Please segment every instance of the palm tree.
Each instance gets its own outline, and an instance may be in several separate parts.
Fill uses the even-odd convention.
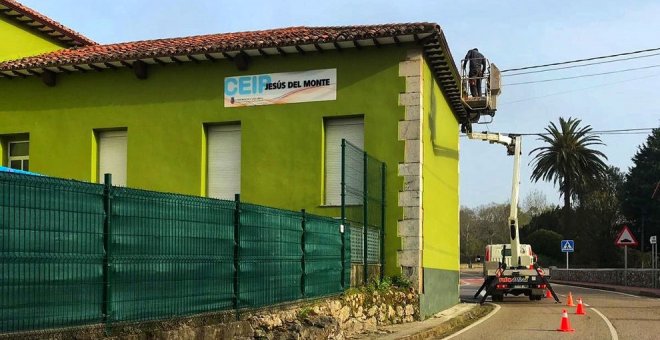
[[[533,168],[531,179],[536,182],[541,179],[545,181],[552,181],[554,185],[558,185],[564,201],[564,209],[567,213],[571,206],[571,198],[575,198],[582,188],[596,180],[604,178],[608,167],[603,160],[608,158],[600,151],[591,148],[597,145],[604,145],[599,137],[593,134],[591,126],[579,127],[581,120],[573,118],[566,119],[559,118],[559,128],[552,122],[545,129],[546,133],[540,134],[538,139],[548,144],[534,149],[529,154],[537,153],[532,160]]]

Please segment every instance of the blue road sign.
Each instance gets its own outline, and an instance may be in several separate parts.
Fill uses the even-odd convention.
[[[574,252],[575,247],[574,246],[574,240],[562,240],[561,243],[561,251],[564,252]]]

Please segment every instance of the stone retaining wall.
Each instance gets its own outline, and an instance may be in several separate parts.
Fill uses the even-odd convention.
[[[596,283],[619,285],[649,288],[653,288],[653,281],[654,269],[628,269],[627,272],[623,269],[569,269],[552,268],[551,273],[552,279],[564,281],[570,281]],[[655,273],[657,285],[660,285],[660,270],[656,270]]]
[[[173,320],[165,320],[126,325],[114,325],[109,328],[99,325],[68,329],[50,330],[17,334],[0,334],[0,339],[87,339],[168,339],[196,339],[200,340],[213,339],[343,339],[360,333],[377,331],[379,326],[404,323],[419,320],[419,295],[412,289],[393,288],[380,291],[372,288],[351,289],[341,296],[313,301],[301,302],[285,306],[273,307],[252,312],[242,312],[238,322],[234,312],[230,311]]]

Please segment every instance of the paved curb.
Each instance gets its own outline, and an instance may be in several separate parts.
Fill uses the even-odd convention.
[[[382,340],[393,339],[404,339],[411,340],[432,338],[439,335],[454,327],[454,321],[465,316],[469,317],[469,314],[475,310],[480,305],[473,303],[460,303],[454,306],[436,314],[432,317],[426,320],[412,323],[396,325],[385,328],[393,333],[385,334],[371,334],[365,338]]]
[[[568,285],[586,288],[590,288],[611,291],[636,295],[655,298],[660,298],[660,291],[651,291],[645,290],[640,287],[610,286],[606,286],[593,283],[578,282],[568,281],[555,280],[551,280],[551,283],[555,283],[564,285]]]

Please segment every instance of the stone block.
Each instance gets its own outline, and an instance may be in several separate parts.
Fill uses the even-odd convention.
[[[398,205],[401,207],[419,207],[421,202],[420,201],[420,195],[419,191],[403,191],[399,192],[399,200]]]
[[[420,162],[421,158],[421,140],[405,140],[404,159],[405,163],[413,163]]]
[[[408,219],[397,222],[397,236],[402,237],[421,237],[421,221],[418,219]]]
[[[421,68],[422,66],[421,59],[411,60],[403,61],[399,63],[399,76],[403,77],[412,76],[421,76]]]
[[[421,98],[420,93],[409,93],[405,92],[407,93],[399,93],[399,106],[414,105],[421,105]]]
[[[421,250],[399,250],[397,254],[398,260],[399,265],[406,267],[416,267],[421,266]]]
[[[420,177],[418,176],[404,176],[404,185],[403,190],[406,191],[419,191],[420,189]]]
[[[421,129],[420,120],[406,120],[404,121],[398,121],[398,136],[399,140],[420,140]]]
[[[421,176],[421,164],[419,163],[400,163],[398,166],[398,176]]]
[[[421,211],[420,207],[404,207],[403,209],[403,213],[404,219],[419,219],[421,215]]]
[[[421,114],[421,105],[406,105],[405,108],[405,119],[408,120],[420,120]]]
[[[406,51],[406,60],[421,60],[423,56],[423,52],[422,49],[418,49],[414,48],[416,49],[410,49]]]
[[[409,93],[420,93],[421,91],[421,77],[419,76],[410,76],[406,77],[406,92]]]
[[[410,237],[406,236],[402,236],[404,237],[401,237],[401,249],[405,251],[406,250],[416,250],[420,252],[421,255],[422,244],[422,240],[421,236],[414,236]]]

